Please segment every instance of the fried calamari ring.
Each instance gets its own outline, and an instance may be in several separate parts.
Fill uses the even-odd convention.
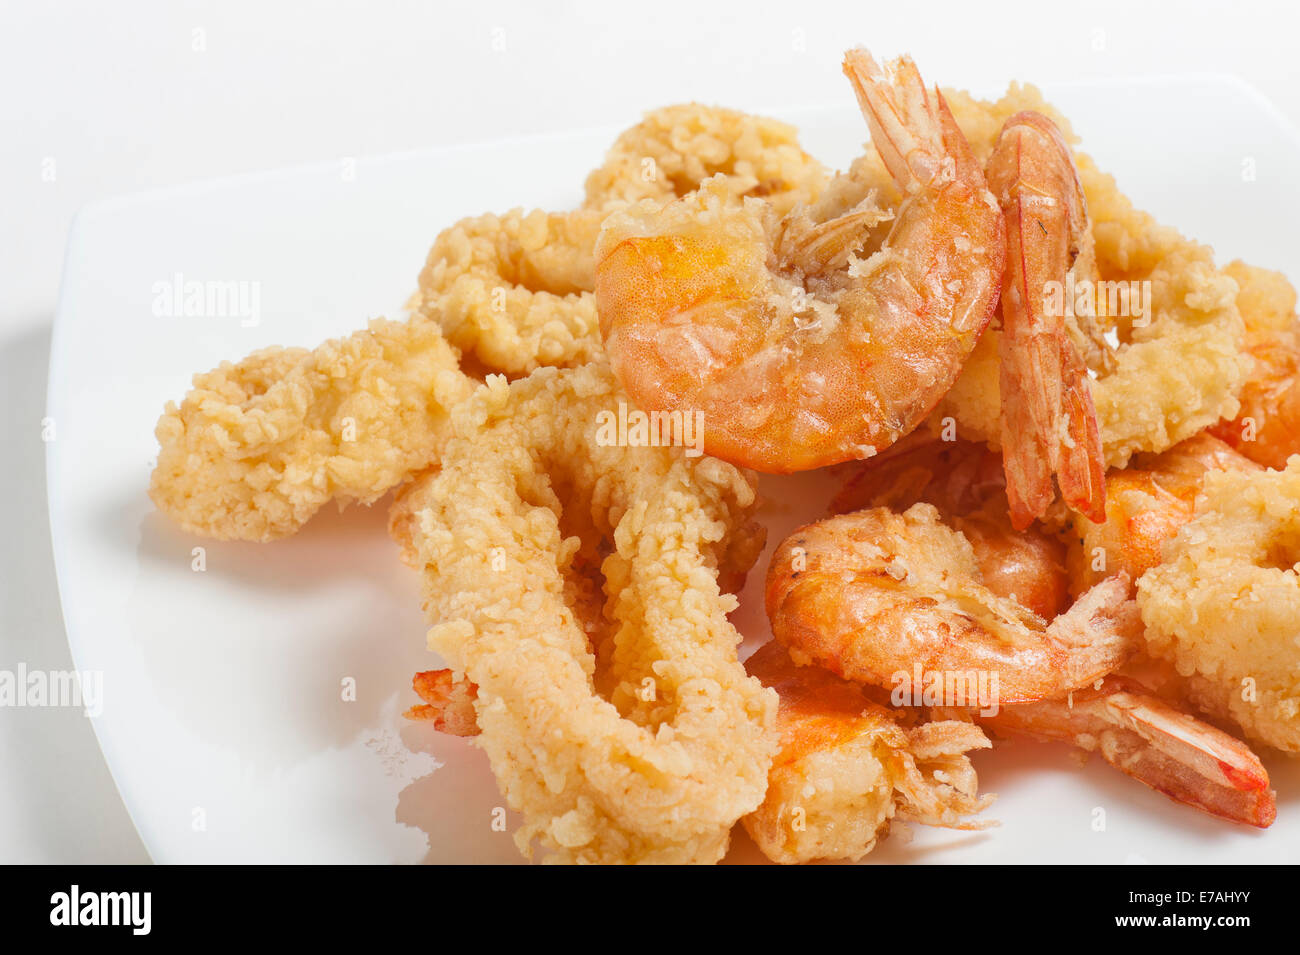
[[[642,122],[623,132],[609,151],[603,164],[589,175],[586,184],[587,208],[603,208],[648,199],[667,201],[693,192],[703,181],[720,172],[728,177],[727,187],[732,198],[765,198],[782,215],[798,204],[813,202],[829,181],[825,167],[800,147],[795,127],[778,121],[733,110],[692,104],[670,106],[648,112]]]
[[[586,206],[570,212],[513,211],[463,219],[440,234],[429,251],[413,305],[418,314],[439,323],[452,344],[484,369],[518,376],[544,366],[575,367],[602,353],[594,295],[594,245],[606,213],[614,207],[643,198],[671,199],[695,190],[703,180],[717,173],[726,174],[725,188],[731,197],[762,196],[782,210],[815,197],[827,177],[823,167],[799,148],[794,129],[786,124],[729,110],[692,105],[653,110],[641,123],[620,134],[603,165],[588,177]]]
[[[161,447],[149,492],[156,506],[188,531],[219,539],[266,541],[293,534],[327,501],[370,503],[434,461],[445,432],[447,408],[469,392],[472,383],[457,370],[457,355],[433,325],[378,320],[348,338],[329,340],[314,350],[267,348],[198,376],[179,407],[169,402],[155,430]]]
[[[1071,514],[1072,537],[1067,558],[1071,592],[1077,595],[1119,570],[1134,580],[1159,563],[1166,543],[1192,518],[1205,475],[1211,471],[1254,470],[1257,466],[1225,443],[1204,432],[1158,454],[1137,454],[1124,469],[1112,469],[1107,476],[1104,523],[1095,523],[1080,513]]]
[[[1236,301],[1237,286],[1230,275],[1214,266],[1212,249],[1187,239],[1132,206],[1110,176],[1100,173],[1089,156],[1074,152],[1093,224],[1098,278],[1104,282],[1151,282],[1150,324],[1136,325],[1125,317],[1100,315],[1096,328],[1073,329],[1092,373],[1092,391],[1107,464],[1122,467],[1133,453],[1164,450],[1238,411],[1237,397],[1250,366],[1240,349],[1244,329]],[[1001,332],[991,328],[983,337],[958,380],[931,418],[932,427],[951,416],[961,434],[999,446],[1000,408],[998,348]],[[983,159],[991,152],[1000,124],[1016,112],[1028,109],[1047,113],[1073,142],[1068,122],[1045,103],[1036,88],[1013,86],[1001,100],[987,103],[956,92],[950,98],[951,109],[977,156]],[[858,191],[874,186],[874,171],[856,170]],[[1117,349],[1106,345],[1100,334],[1110,328],[1119,338]]]
[[[1252,460],[1272,469],[1282,469],[1292,454],[1300,453],[1300,318],[1296,313],[1297,291],[1282,274],[1233,261],[1224,270],[1238,282],[1237,303],[1246,327],[1244,350],[1251,360],[1251,371],[1240,393],[1240,412],[1234,420],[1221,422],[1213,428],[1213,433]]]
[[[1187,681],[1192,701],[1211,715],[1235,721],[1249,738],[1291,752],[1300,752],[1300,551],[1300,458],[1292,458],[1285,471],[1241,470],[1207,473],[1194,516],[1165,547],[1163,563],[1146,572],[1138,581],[1138,600],[1146,630],[1147,645],[1152,655],[1172,662]]]
[[[419,316],[437,322],[453,345],[487,369],[520,376],[542,366],[569,367],[586,363],[601,352],[596,306],[593,293],[594,246],[604,214],[598,210],[580,210],[564,213],[515,210],[502,214],[463,219],[437,236],[421,273],[414,306]]]
[[[431,647],[478,690],[474,705],[482,745],[508,802],[526,818],[515,840],[526,854],[535,838],[563,862],[712,862],[723,856],[732,824],[762,802],[775,745],[776,696],[746,674],[736,655],[740,637],[726,617],[738,602],[719,588],[718,575],[756,557],[760,536],[749,520],[756,502],[752,475],[708,457],[688,457],[680,448],[607,446],[600,439],[600,413],[614,412],[622,396],[606,364],[597,361],[573,370],[542,369],[510,385],[495,376],[452,412],[455,434],[441,455],[442,468],[406,489],[392,511],[391,529],[422,576]],[[591,620],[591,602],[580,601],[583,554],[603,553],[604,620]]]

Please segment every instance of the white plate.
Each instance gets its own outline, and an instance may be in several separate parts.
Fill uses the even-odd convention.
[[[151,431],[164,402],[186,392],[191,374],[269,344],[312,344],[359,327],[368,316],[398,313],[435,233],[460,216],[517,205],[562,208],[577,203],[584,174],[596,165],[615,132],[609,130],[308,167],[96,203],[80,215],[72,232],[52,350],[48,412],[56,429],[47,462],[54,551],[70,645],[78,669],[103,671],[105,700],[94,727],[131,816],[155,861],[517,862],[510,837],[492,828],[492,810],[503,803],[483,757],[464,742],[403,721],[412,672],[439,664],[425,649],[417,583],[384,533],[384,507],[323,513],[295,538],[267,546],[207,542],[180,533],[154,511],[145,493],[156,447]],[[1089,150],[1139,205],[1231,256],[1300,274],[1293,225],[1300,220],[1300,138],[1261,97],[1234,81],[1210,77],[1052,88],[1047,94],[1071,118]],[[1017,745],[975,757],[984,789],[1000,793],[997,829],[979,835],[917,828],[912,842],[892,838],[868,859],[895,862],[1293,862],[1300,858],[1300,772],[1281,758],[1266,760],[1279,792],[1279,820],[1267,834],[1222,823],[1171,803],[1094,759],[1081,769],[1064,747]],[[261,322],[248,328],[237,318],[162,318],[153,313],[154,286],[179,273],[192,280],[259,282]],[[867,137],[849,102],[832,109],[792,113],[811,152],[843,167]],[[782,481],[772,480],[772,539],[820,510],[823,500],[807,500],[801,512],[781,502]],[[752,580],[738,621],[753,642],[767,637]],[[730,859],[751,862],[757,853],[742,833]],[[192,570],[192,548],[205,547],[206,571]],[[341,700],[345,679],[356,680],[356,702]],[[1094,830],[1095,808],[1105,809],[1105,831]]]

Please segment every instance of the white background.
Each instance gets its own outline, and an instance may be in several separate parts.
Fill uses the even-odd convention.
[[[608,124],[629,125],[644,108],[691,99],[760,111],[841,101],[839,55],[858,42],[881,54],[912,53],[930,82],[995,90],[1014,78],[1045,83],[1098,76],[1230,72],[1252,83],[1300,126],[1300,74],[1293,62],[1298,17],[1294,3],[1095,3],[1054,7],[1044,3],[743,3],[710,9],[701,3],[473,4],[361,3],[169,2],[30,4],[4,0],[0,21],[0,500],[4,512],[0,570],[0,667],[71,668],[50,556],[41,434],[50,333],[67,231],[75,211],[87,201],[127,192],[317,160]],[[0,709],[0,862],[147,861],[86,721],[77,711]],[[1170,175],[1178,175],[1178,150],[1197,146],[1169,143]]]

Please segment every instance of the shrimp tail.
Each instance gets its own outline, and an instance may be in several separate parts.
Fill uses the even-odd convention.
[[[1021,329],[1004,319],[1004,333],[999,342],[1002,394],[1021,396],[1019,401],[1003,402],[1003,457],[1011,522],[1015,530],[1025,530],[1046,511],[1054,497],[1051,462],[1053,454],[1048,438],[1060,412],[1059,392],[1053,381],[1059,381],[1061,348],[1058,338],[1049,332]],[[1004,300],[1024,294],[1024,290],[1004,291]]]
[[[1014,115],[1005,123],[985,172],[1003,211],[1007,229],[1007,258],[1002,296],[1003,334],[999,344],[1002,438],[1012,524],[1020,531],[1045,513],[1055,496],[1052,479],[1055,474],[1064,501],[1096,522],[1104,521],[1104,455],[1087,366],[1069,333],[1067,318],[1075,312],[1065,293],[1075,275],[1090,281],[1095,256],[1086,201],[1075,163],[1060,130],[1044,115],[1028,110]]]
[[[891,175],[905,191],[928,183],[946,173],[953,178],[957,170],[944,168],[954,160],[965,169],[975,166],[974,153],[958,127],[940,90],[928,91],[913,60],[904,55],[882,69],[867,50],[856,47],[845,54],[843,71],[850,80],[869,128],[872,142]]]
[[[1062,402],[1068,440],[1062,442],[1057,477],[1063,501],[1098,525],[1106,521],[1105,458],[1093,397],[1087,379],[1087,369],[1077,351],[1066,337],[1061,342],[1062,364]]]
[[[419,672],[413,677],[412,685],[416,693],[424,702],[409,708],[404,715],[411,720],[432,722],[435,729],[449,735],[469,737],[478,735],[479,729],[474,704],[477,694],[477,686],[466,680],[457,680],[452,669]]]
[[[1047,626],[1046,635],[1061,651],[1060,662],[1063,674],[1063,685],[1070,688],[1082,687],[1103,678],[1125,662],[1140,642],[1143,627],[1137,603],[1131,596],[1132,584],[1128,575],[1121,571],[1095,585],[1079,597],[1071,607]]]
[[[1266,829],[1276,818],[1276,795],[1269,787],[1269,776],[1256,755],[1242,742],[1172,706],[1134,682],[1120,677],[1108,677],[1098,689],[1076,692],[1071,700],[1059,700],[1004,707],[998,715],[982,721],[1000,733],[1051,741],[1067,741],[1087,751],[1100,751],[1105,760],[1126,774],[1174,800],[1218,817]]]

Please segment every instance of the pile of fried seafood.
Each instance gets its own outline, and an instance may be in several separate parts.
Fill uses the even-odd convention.
[[[1091,753],[1184,806],[1262,829],[1275,820],[1275,796],[1255,750],[1300,752],[1300,457],[1300,331],[1295,292],[1282,275],[1239,263],[1217,266],[1211,250],[1140,213],[1076,146],[1069,124],[1032,87],[1015,85],[995,103],[927,86],[906,56],[884,68],[859,48],[843,60],[871,142],[847,171],[833,174],[803,150],[787,124],[693,104],[656,110],[617,139],[575,210],[490,214],[458,222],[434,240],[406,321],[383,321],[313,349],[269,348],[195,377],[193,391],[161,416],[151,499],[186,531],[221,539],[268,541],[294,533],[327,501],[373,503],[393,491],[389,525],[404,560],[422,576],[429,645],[449,667],[417,674],[411,718],[477,741],[521,824],[519,850],[564,862],[717,862],[737,822],[775,862],[862,858],[897,820],[966,830],[988,826],[970,753],[1012,737],[1059,741]],[[799,529],[774,550],[763,591],[772,639],[745,660],[729,613],[765,542],[756,472],[782,474],[831,467],[842,481],[822,520]],[[699,420],[702,450],[677,442],[601,439],[601,421],[622,406],[665,426]],[[948,692],[969,677],[987,679],[997,698]],[[915,674],[940,674],[943,691],[927,695]]]

